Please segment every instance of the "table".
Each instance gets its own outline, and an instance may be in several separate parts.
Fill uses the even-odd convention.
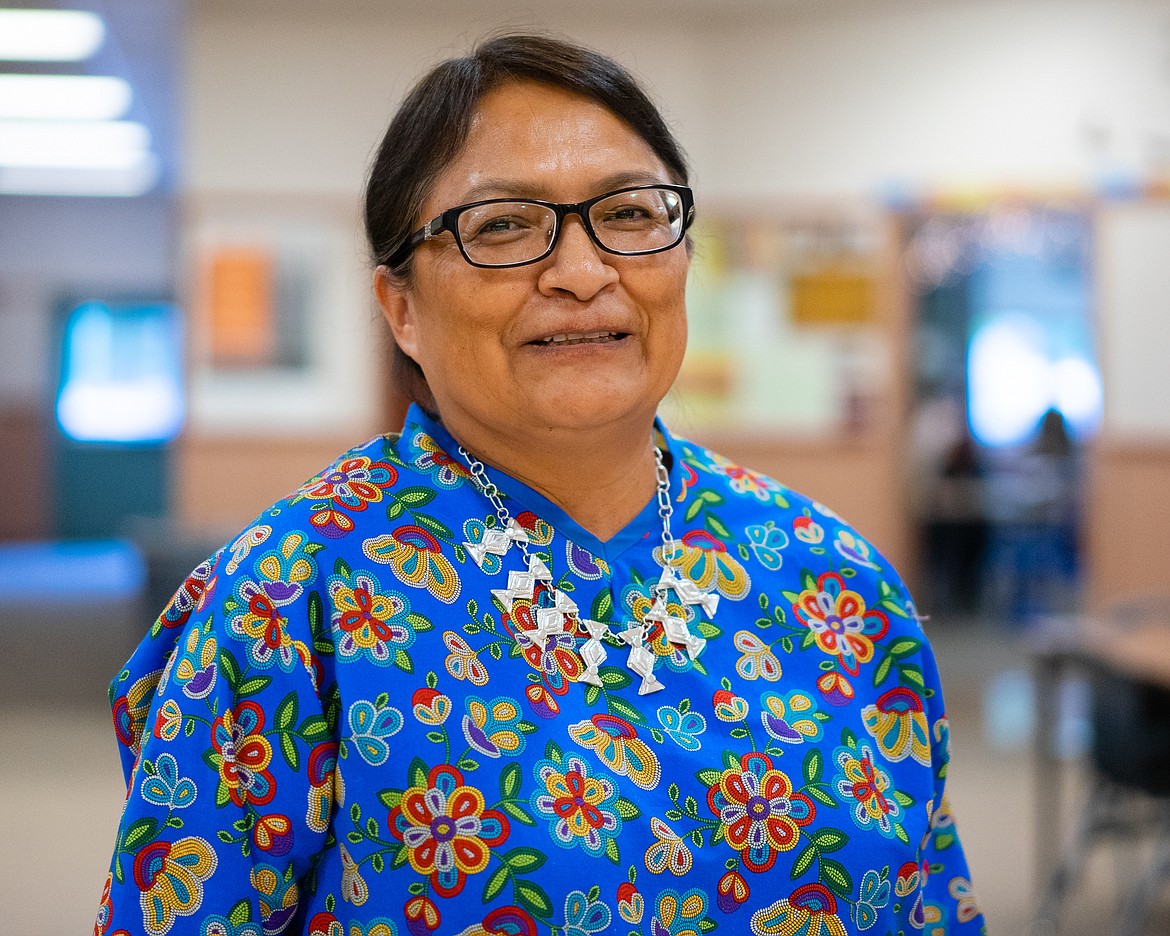
[[[1061,808],[1060,797],[1060,762],[1057,744],[1059,686],[1069,672],[1103,668],[1131,680],[1170,690],[1170,601],[1134,605],[1110,616],[1084,615],[1046,618],[1037,623],[1029,639],[1035,676],[1037,739],[1035,757],[1036,821],[1036,848],[1034,869],[1038,894],[1047,885],[1054,841],[1058,840]]]

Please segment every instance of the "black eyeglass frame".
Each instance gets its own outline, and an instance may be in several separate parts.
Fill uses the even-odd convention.
[[[605,253],[623,256],[645,256],[672,249],[682,242],[694,219],[694,198],[692,189],[687,186],[664,183],[652,183],[620,188],[574,204],[511,197],[487,199],[452,207],[429,221],[411,235],[387,260],[386,266],[392,269],[402,263],[419,244],[436,237],[445,231],[451,233],[464,259],[474,267],[490,269],[513,268],[539,262],[551,254],[559,241],[566,216],[575,213],[580,219],[591,241]],[[455,221],[462,212],[485,204],[518,203],[542,206],[553,211],[555,217],[554,228],[547,249],[537,257],[527,260],[503,264],[491,264],[475,261],[469,256],[457,230]],[[606,199],[626,192],[647,190],[662,189],[679,194],[682,214],[682,223],[678,238],[671,244],[640,251],[620,251],[605,246],[598,237],[589,218],[589,211],[593,205]]]

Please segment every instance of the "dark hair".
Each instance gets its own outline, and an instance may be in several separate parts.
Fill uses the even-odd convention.
[[[688,184],[687,160],[663,117],[631,73],[607,56],[561,39],[531,34],[505,34],[483,41],[468,56],[446,60],[433,68],[416,83],[396,112],[382,140],[368,176],[364,208],[365,230],[374,266],[384,265],[422,221],[421,209],[437,177],[462,148],[479,102],[488,92],[508,83],[529,80],[563,89],[599,103],[624,122],[648,144],[677,184]],[[434,415],[435,405],[420,367],[394,344],[392,351],[392,377],[399,389]],[[398,278],[410,278],[411,255],[389,271]]]

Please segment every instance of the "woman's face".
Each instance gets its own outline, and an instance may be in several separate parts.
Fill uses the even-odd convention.
[[[421,365],[446,426],[459,438],[532,441],[534,435],[560,429],[588,430],[623,426],[644,433],[679,369],[686,341],[685,292],[688,258],[685,246],[641,258],[607,254],[592,244],[577,215],[567,217],[554,253],[537,263],[514,268],[482,269],[466,263],[449,233],[415,248],[411,284],[400,288],[379,277],[378,296],[400,347]],[[574,203],[628,185],[673,181],[661,161],[638,135],[604,107],[559,89],[531,82],[516,82],[497,89],[483,97],[462,150],[435,181],[419,224],[452,207],[486,198],[515,197]],[[565,335],[584,340],[550,344],[548,338]]]

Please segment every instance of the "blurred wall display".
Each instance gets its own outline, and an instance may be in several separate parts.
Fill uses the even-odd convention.
[[[1097,320],[1093,306],[1093,221],[1084,206],[1063,200],[997,199],[967,208],[924,209],[905,217],[903,262],[915,297],[913,370],[912,485],[928,586],[923,595],[926,611],[973,613],[987,610],[1013,620],[1077,608],[1080,600],[1081,528],[1084,493],[1083,447],[1100,429],[1103,392],[1097,360]]]
[[[764,430],[777,434],[827,438],[866,430],[890,380],[891,340],[880,319],[879,294],[884,227],[879,215],[863,211],[823,210],[804,213],[724,210],[706,210],[695,227],[692,272],[688,288],[689,344],[679,379],[664,406],[678,423],[695,429]]]
[[[198,436],[245,434],[295,436],[327,430],[358,435],[376,422],[380,400],[376,373],[382,323],[375,314],[352,217],[335,205],[302,204],[300,200],[278,196],[237,199],[203,194],[192,200],[185,252],[192,275],[190,301],[192,312],[190,410],[191,428]]]
[[[176,306],[168,302],[94,300],[64,304],[60,314],[58,380],[55,404],[57,430],[53,442],[53,524],[55,533],[68,537],[101,537],[126,534],[130,527],[146,518],[161,519],[167,512],[170,446],[184,425],[185,384],[182,315]]]
[[[261,366],[274,364],[277,339],[273,299],[273,258],[264,247],[222,247],[214,251],[207,262],[207,324],[210,341],[210,356],[216,366]]]
[[[174,438],[182,427],[185,409],[182,323],[178,308],[168,303],[112,303],[89,301],[75,306],[68,314],[64,328],[56,413],[61,432],[74,441],[133,444],[159,444]]]

